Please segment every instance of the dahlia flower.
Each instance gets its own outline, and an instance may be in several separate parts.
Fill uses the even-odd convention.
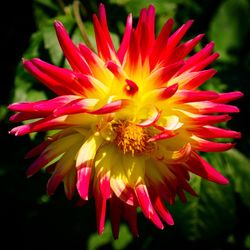
[[[217,72],[213,69],[207,69],[208,65],[218,57],[218,53],[212,53],[214,45],[212,41],[198,52],[188,57],[188,55],[204,36],[201,34],[186,42],[179,43],[194,21],[188,21],[171,34],[174,21],[170,18],[164,25],[158,36],[155,35],[155,10],[152,5],[141,11],[137,25],[133,29],[131,13],[127,18],[125,30],[119,49],[115,50],[107,25],[105,7],[101,4],[99,8],[99,17],[93,15],[93,20],[97,49],[96,53],[83,44],[74,45],[62,23],[55,21],[55,30],[61,47],[72,69],[61,68],[36,58],[23,61],[25,69],[57,95],[54,99],[31,102],[12,103],[8,108],[16,113],[9,119],[13,122],[32,121],[14,128],[9,133],[20,136],[34,132],[54,130],[56,132],[28,153],[26,157],[37,157],[27,171],[27,175],[31,176],[43,168],[49,169],[52,173],[47,185],[47,191],[50,196],[62,182],[68,199],[72,198],[76,189],[79,197],[86,202],[91,197],[95,198],[97,229],[100,234],[104,229],[107,204],[109,208],[114,238],[118,238],[120,219],[127,220],[134,235],[138,235],[137,222],[137,207],[158,228],[163,229],[164,223],[171,225],[175,224],[166,206],[173,204],[177,196],[185,203],[185,192],[197,195],[189,184],[190,172],[218,184],[227,184],[228,180],[224,177],[200,156],[198,152],[215,152],[228,150],[233,147],[233,143],[217,142],[214,138],[239,138],[241,133],[214,126],[230,119],[229,113],[239,112],[238,108],[225,103],[243,96],[240,92],[220,93],[197,89]]]

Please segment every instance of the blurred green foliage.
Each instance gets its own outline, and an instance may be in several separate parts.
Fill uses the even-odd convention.
[[[45,192],[47,173],[40,173],[30,179],[25,179],[25,170],[30,162],[22,160],[25,152],[44,139],[44,134],[38,134],[32,137],[15,138],[6,133],[12,127],[7,120],[10,114],[7,110],[8,103],[20,101],[31,101],[45,99],[54,95],[50,92],[27,73],[22,66],[21,58],[39,57],[58,66],[67,66],[57,41],[53,26],[53,20],[62,20],[74,42],[83,41],[74,17],[73,0],[32,0],[20,2],[14,6],[7,5],[6,9],[16,8],[13,16],[15,23],[8,22],[5,29],[6,35],[3,48],[10,46],[4,53],[5,64],[1,73],[0,112],[1,127],[0,132],[2,145],[0,163],[1,216],[2,236],[1,244],[7,243],[9,249],[16,244],[26,249],[43,249],[60,248],[98,250],[105,249],[178,249],[183,246],[187,249],[250,249],[250,170],[249,151],[250,141],[249,130],[250,124],[245,119],[249,112],[249,106],[250,56],[249,44],[250,32],[250,2],[246,0],[216,0],[212,1],[200,0],[146,0],[105,0],[109,25],[116,48],[123,32],[127,13],[132,12],[135,19],[138,18],[140,9],[151,4],[155,5],[157,12],[157,33],[168,17],[174,17],[177,27],[189,19],[194,19],[195,23],[185,38],[190,38],[199,33],[206,33],[205,37],[199,46],[203,46],[212,39],[216,44],[215,49],[221,56],[213,66],[218,70],[218,74],[203,87],[219,91],[227,91],[240,90],[245,93],[245,97],[234,103],[242,109],[240,114],[234,115],[234,119],[229,123],[229,127],[243,133],[243,138],[237,142],[236,149],[224,153],[204,154],[209,162],[230,179],[231,183],[226,186],[220,186],[196,177],[192,177],[192,185],[199,195],[198,198],[189,197],[187,204],[182,204],[178,200],[174,206],[169,207],[174,216],[176,226],[168,226],[162,231],[156,230],[140,213],[138,222],[141,236],[137,239],[132,237],[126,224],[121,225],[120,238],[116,241],[112,239],[110,221],[107,220],[105,232],[102,236],[97,236],[95,226],[95,216],[93,200],[85,207],[76,207],[76,201],[67,201],[61,187],[53,197],[48,197]],[[97,12],[99,1],[82,1],[81,13],[90,41],[94,42],[93,28],[91,22],[92,13]]]

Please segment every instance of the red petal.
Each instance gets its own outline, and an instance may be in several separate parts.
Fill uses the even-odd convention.
[[[112,230],[113,236],[116,239],[118,239],[119,235],[119,230],[121,214],[122,204],[120,200],[119,200],[114,194],[110,200],[110,217]]]
[[[26,102],[14,103],[10,105],[9,106],[8,108],[13,111],[26,112],[32,112],[30,113],[36,112],[40,113],[42,115],[48,115],[56,109],[64,105],[73,101],[74,100],[79,99],[79,96],[71,95],[66,95],[64,96],[60,96],[50,100],[45,100],[34,102]]]
[[[92,110],[95,105],[97,102],[97,100],[95,99],[84,99],[80,98],[78,99],[73,101],[61,107],[54,110],[53,114],[55,117],[64,115],[68,114],[72,114],[83,113]]]
[[[202,139],[197,137],[197,141],[196,138],[194,143],[192,143],[193,148],[202,152],[222,152],[231,149],[236,144],[230,143],[224,143],[214,142]]]
[[[80,196],[83,200],[88,200],[89,185],[91,174],[91,169],[92,169],[91,165],[85,163],[84,165],[77,170],[77,189]]]
[[[105,60],[106,61],[111,60],[112,58],[111,54],[111,50],[110,45],[108,41],[109,39],[105,33],[96,15],[93,15],[93,21],[95,33],[96,43],[98,51],[99,56]]]
[[[155,66],[161,57],[163,52],[167,45],[168,38],[174,23],[173,19],[169,19],[164,25],[161,31],[156,40],[150,56],[150,69],[152,70]]]
[[[96,216],[97,228],[98,234],[102,234],[104,230],[105,221],[106,213],[106,198],[103,197],[98,191],[95,191],[95,195],[96,209]]]
[[[156,123],[160,117],[161,113],[160,111],[159,111],[155,108],[153,113],[151,114],[153,115],[146,120],[138,124],[135,125],[142,127],[147,127],[152,125]]]
[[[195,65],[194,66],[192,69],[192,71],[195,71],[193,72],[203,70],[205,68],[219,57],[219,53],[213,53],[213,54],[209,56],[205,59]]]
[[[138,92],[139,88],[137,84],[131,80],[127,79],[126,80],[127,86],[125,86],[125,91],[127,95],[132,96],[136,94]]]
[[[122,40],[121,44],[117,53],[117,55],[122,65],[124,58],[124,56],[128,49],[131,35],[132,27],[132,14],[129,14],[127,18],[126,26]]]
[[[157,134],[149,139],[148,142],[155,142],[155,141],[167,139],[172,137],[176,135],[177,134],[172,131],[164,130],[164,131],[158,134]]]
[[[99,6],[99,18],[102,29],[105,35],[105,39],[106,39],[108,44],[112,51],[114,51],[114,48],[113,43],[111,38],[110,33],[108,29],[106,14],[105,8],[103,4],[101,3]]]
[[[218,115],[214,116],[210,115],[199,115],[191,120],[191,124],[196,125],[211,125],[222,122],[225,122],[231,119],[232,118],[228,115],[227,114],[223,115]]]
[[[69,172],[64,178],[63,180],[64,184],[64,189],[67,199],[70,200],[73,198],[74,193],[76,185],[76,171],[73,167]]]
[[[185,52],[184,53],[184,57],[188,55],[192,50],[200,41],[204,36],[204,34],[199,34],[201,35],[198,35],[194,38],[184,43]]]
[[[159,197],[157,197],[154,203],[154,206],[156,210],[165,222],[169,225],[174,225],[174,221],[169,211],[168,211]]]
[[[145,185],[139,185],[135,188],[135,192],[142,211],[146,218],[150,219],[159,229],[163,229],[164,227],[162,223],[154,209],[150,200],[150,198],[147,189]]]
[[[67,125],[69,125],[64,121],[65,119],[65,117],[59,117],[55,118],[50,116],[48,117],[35,122],[28,124],[19,126],[14,128],[8,133],[13,134],[16,136],[21,136],[29,133],[41,131],[44,131],[52,129],[59,129],[64,127]]]
[[[166,88],[162,89],[162,91],[160,95],[159,96],[160,99],[167,99],[171,97],[175,94],[178,89],[178,84],[176,84],[178,83],[174,84]]]
[[[180,90],[176,93],[175,97],[178,100],[175,102],[180,103],[195,102],[200,101],[213,100],[219,97],[218,93],[217,93],[213,91],[208,91],[190,90]]]
[[[200,111],[198,112],[204,114],[213,113],[235,113],[239,112],[239,110],[236,106],[224,104],[220,104],[208,101],[202,101],[204,102],[197,103],[193,102],[195,103],[189,104],[193,107],[198,109]]]
[[[36,113],[17,113],[13,115],[9,118],[10,122],[22,122],[22,121],[34,119],[39,118],[45,117],[48,115],[46,114],[38,113],[38,112]]]
[[[98,109],[94,111],[89,112],[87,113],[100,115],[105,114],[112,113],[117,111],[125,107],[130,104],[130,101],[126,99],[122,99],[120,100],[114,101],[105,105],[99,109]]]
[[[212,42],[211,42],[205,46],[205,47],[195,54],[189,58],[185,61],[185,65],[182,68],[178,73],[179,74],[180,74],[195,66],[199,63],[204,61],[211,53],[214,47],[214,43]]]
[[[106,67],[114,74],[116,78],[121,79],[123,78],[123,73],[121,67],[116,64],[116,63],[112,61],[108,61],[106,64]]]
[[[70,90],[65,86],[60,83],[54,79],[50,77],[42,71],[36,66],[34,64],[32,61],[24,60],[23,62],[24,66],[29,73],[30,73],[37,79],[47,86],[50,89],[58,95],[72,94],[72,90]]]
[[[237,99],[243,97],[243,93],[239,91],[234,91],[236,92],[220,93],[218,98],[215,101],[215,102],[220,103],[226,103]]]
[[[212,77],[217,71],[213,69],[209,69],[209,70],[200,71],[198,75],[196,77],[182,85],[182,88],[191,89],[195,89],[199,87],[201,85],[206,81]]]
[[[203,178],[207,179],[207,180],[221,184],[227,184],[230,182],[216,170],[207,162],[198,155],[197,153],[193,152],[190,159],[188,161],[186,165],[191,172],[202,177]]]
[[[91,74],[91,71],[87,63],[80,53],[76,46],[73,44],[66,30],[61,22],[57,21],[55,21],[54,25],[59,42],[64,53],[64,54],[69,62],[74,71],[83,72],[81,73],[87,74]]]
[[[171,52],[181,40],[187,31],[191,26],[193,22],[193,20],[190,20],[188,21],[184,24],[176,31],[170,36],[172,37],[169,37],[167,47],[168,51],[170,51]]]
[[[207,126],[202,127],[191,130],[196,136],[204,138],[235,138],[239,139],[241,137],[241,133],[236,131],[228,130],[220,128],[207,125]]]
[[[42,153],[42,151],[53,141],[49,139],[48,139],[44,141],[32,149],[25,155],[25,159],[28,159],[36,156]]]
[[[132,206],[125,204],[123,204],[123,213],[126,220],[128,221],[132,234],[137,237],[139,236],[138,232],[137,223],[137,213],[136,206]]]

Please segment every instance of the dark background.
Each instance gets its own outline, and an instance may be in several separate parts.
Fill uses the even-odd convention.
[[[32,139],[28,136],[17,138],[6,133],[14,126],[7,121],[10,114],[5,107],[14,100],[18,99],[17,91],[20,87],[15,75],[21,75],[18,65],[29,47],[31,34],[43,27],[39,20],[38,13],[45,12],[47,19],[55,19],[57,15],[63,16],[63,11],[54,9],[42,4],[43,1],[27,0],[23,1],[1,1],[1,7],[2,13],[0,17],[1,31],[0,104],[0,140],[1,144],[0,171],[0,195],[1,199],[0,224],[1,229],[0,238],[0,249],[10,249],[16,246],[26,249],[50,249],[54,248],[87,249],[178,249],[182,247],[189,249],[250,249],[250,213],[249,199],[250,195],[249,178],[250,167],[249,160],[249,123],[246,119],[249,115],[249,88],[250,80],[249,23],[250,3],[246,0],[235,1],[231,0],[225,1],[145,1],[144,8],[151,2],[161,10],[158,18],[160,25],[172,14],[179,26],[190,18],[196,20],[188,36],[193,36],[200,33],[207,33],[202,45],[211,39],[218,43],[218,50],[222,56],[214,66],[218,71],[216,78],[204,88],[227,91],[239,90],[245,93],[245,97],[234,103],[241,109],[241,113],[234,116],[233,120],[229,122],[229,127],[242,132],[243,138],[237,141],[237,155],[229,154],[224,154],[222,158],[216,154],[217,162],[230,165],[230,171],[226,170],[224,174],[232,181],[229,188],[217,188],[217,185],[206,183],[199,186],[200,195],[199,202],[195,209],[178,204],[173,208],[176,220],[176,226],[159,231],[152,226],[143,216],[139,214],[139,227],[141,236],[134,240],[124,224],[119,241],[113,241],[109,228],[101,238],[96,236],[94,203],[92,200],[87,206],[78,207],[75,200],[68,202],[64,196],[62,186],[53,197],[46,196],[46,181],[49,175],[41,172],[28,180],[25,175],[25,171],[30,162],[23,159],[26,152],[43,139],[41,134]],[[144,1],[120,1],[103,1],[108,11],[108,18],[111,30],[118,35],[122,35],[122,29],[118,24],[125,21],[127,13],[132,10],[136,19],[138,9]],[[86,22],[90,22],[91,13],[96,12],[97,2],[84,1],[85,10],[89,11],[82,16]],[[53,61],[50,51],[42,44],[40,54],[44,58]],[[29,88],[41,91],[50,96],[43,87],[34,85]],[[73,1],[64,1],[65,6],[69,6]],[[198,219],[191,219],[198,210]],[[58,1],[46,1],[58,6]],[[214,226],[209,224],[210,217],[212,222],[218,222]],[[217,196],[220,191],[222,196]],[[169,6],[163,4],[169,2]]]

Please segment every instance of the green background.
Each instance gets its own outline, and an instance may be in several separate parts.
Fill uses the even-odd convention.
[[[67,202],[61,186],[53,197],[46,196],[46,182],[49,174],[41,172],[28,180],[25,176],[25,171],[31,161],[23,159],[26,152],[44,139],[45,134],[42,133],[30,136],[19,137],[9,136],[7,132],[14,126],[7,121],[10,115],[6,108],[8,104],[17,101],[33,101],[52,97],[54,95],[25,72],[21,63],[21,57],[29,58],[37,57],[63,67],[65,62],[57,42],[52,23],[56,19],[63,22],[75,42],[83,41],[74,18],[72,1],[39,0],[11,1],[3,0],[1,4],[1,44],[0,105],[0,140],[1,144],[0,163],[0,192],[1,202],[0,225],[2,229],[0,235],[0,249],[10,249],[17,245],[20,249],[86,249],[90,250],[119,249],[187,249],[227,249],[250,249],[250,175],[249,148],[250,140],[249,131],[250,123],[245,119],[249,116],[250,52],[249,46],[250,36],[250,2],[246,0],[167,0],[144,1],[134,0],[118,0],[102,1],[106,7],[109,25],[116,47],[123,32],[127,13],[132,12],[135,19],[137,19],[141,8],[154,3],[157,13],[157,33],[169,16],[176,20],[176,28],[191,18],[196,21],[184,39],[188,39],[202,33],[207,34],[196,50],[211,40],[215,42],[215,49],[222,56],[212,65],[219,72],[202,88],[224,92],[238,90],[243,91],[246,96],[232,103],[241,109],[241,113],[233,115],[233,119],[228,124],[229,128],[242,132],[242,139],[238,140],[235,149],[224,153],[203,154],[206,159],[217,169],[230,179],[230,185],[220,186],[198,178],[192,178],[192,185],[199,194],[198,198],[188,197],[188,203],[183,205],[177,200],[176,204],[170,208],[175,220],[175,226],[166,226],[163,231],[158,230],[139,213],[139,222],[140,238],[133,238],[126,224],[122,222],[119,240],[113,240],[108,218],[104,233],[101,237],[96,234],[94,201],[90,201],[86,206],[79,207],[75,199]],[[81,10],[82,17],[90,40],[94,41],[93,30],[91,22],[92,13],[96,13],[99,1],[88,1],[84,0]]]

